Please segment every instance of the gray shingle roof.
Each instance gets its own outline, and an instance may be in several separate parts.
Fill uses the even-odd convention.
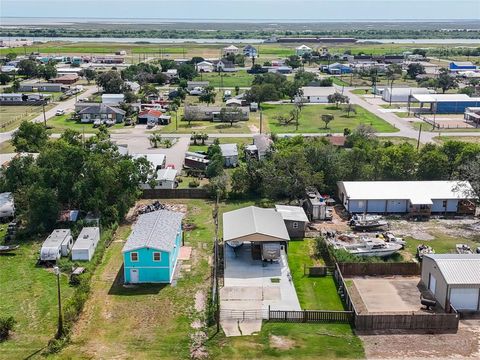
[[[461,285],[480,285],[480,255],[476,254],[429,254],[424,256],[435,261],[447,284],[454,285],[454,284]]]
[[[117,114],[125,115],[126,113],[125,111],[115,107],[103,104],[97,104],[99,105],[94,105],[84,108],[83,109],[79,111],[79,114]]]
[[[167,210],[159,210],[149,213],[140,215],[133,229],[133,230],[123,248],[122,252],[126,252],[142,248],[150,248],[162,251],[171,252],[174,248],[175,242],[184,214]]]
[[[227,157],[233,156],[237,156],[238,154],[237,144],[221,144],[219,145],[221,150],[222,156]]]

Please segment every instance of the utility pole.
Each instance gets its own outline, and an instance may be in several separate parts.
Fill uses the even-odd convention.
[[[63,319],[61,301],[60,279],[61,272],[58,266],[54,266],[54,272],[57,278],[57,286],[58,306],[58,324],[57,333],[56,335],[57,339],[62,337],[63,335]]]
[[[45,129],[47,126],[47,121],[45,111],[45,101],[42,101],[42,109],[43,113],[44,123]]]
[[[418,151],[420,143],[421,134],[422,128],[422,124],[420,123],[419,131],[418,135],[417,144],[417,151]]]

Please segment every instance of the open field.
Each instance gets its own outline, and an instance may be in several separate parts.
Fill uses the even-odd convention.
[[[352,113],[347,118],[347,113],[343,111],[341,106],[338,110],[334,105],[308,105],[304,106],[300,115],[299,126],[297,131],[294,123],[287,125],[279,124],[276,118],[280,115],[287,116],[289,112],[293,109],[293,105],[279,105],[263,104],[262,107],[264,109],[263,114],[269,126],[271,132],[278,133],[343,133],[345,128],[353,129],[362,124],[369,125],[379,132],[396,132],[398,130],[372,113],[358,106],[355,107],[356,113]],[[334,115],[334,120],[328,124],[328,128],[325,128],[325,123],[320,119],[323,114],[330,114]]]
[[[0,342],[0,359],[23,359],[41,352],[56,332],[58,311],[57,298],[57,287],[56,278],[52,271],[36,265],[40,248],[44,238],[22,242],[21,248],[12,254],[0,254],[0,282],[1,286],[0,297],[0,314],[13,316],[17,322],[12,336],[8,341]],[[73,292],[73,288],[69,286],[67,276],[61,276],[61,283],[63,305]]]
[[[209,81],[210,85],[217,88],[221,87],[228,88],[235,88],[236,86],[243,87],[250,87],[252,83],[254,76],[247,73],[244,69],[236,72],[230,73],[219,73],[215,72],[209,73],[202,73],[193,80],[198,81]]]
[[[0,106],[0,132],[4,132],[12,130],[18,127],[22,121],[27,120],[31,120],[36,117],[42,113],[42,106]],[[45,111],[50,109],[55,105],[51,104],[45,105]]]
[[[471,136],[467,137],[455,136],[439,136],[434,138],[435,140],[440,142],[453,141],[457,141],[475,143],[480,143],[480,136]]]

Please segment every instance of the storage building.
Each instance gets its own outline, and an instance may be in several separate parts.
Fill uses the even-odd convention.
[[[428,254],[423,257],[421,277],[424,284],[429,290],[442,308],[449,310],[451,304],[459,312],[476,312],[480,311],[480,254]]]
[[[389,213],[408,214],[412,216],[428,216],[433,213],[466,214],[474,214],[476,209],[473,197],[473,190],[470,183],[458,181],[361,181],[348,181],[346,182],[338,182],[338,197],[349,213]]]
[[[302,100],[309,103],[319,103],[328,104],[328,96],[334,94],[337,90],[333,87],[316,87],[310,86],[308,87],[302,87],[303,95]]]
[[[79,260],[82,261],[90,261],[94,254],[97,246],[100,239],[100,231],[98,227],[84,227],[81,231],[76,240],[72,248],[72,260],[75,261]]]
[[[222,156],[224,159],[224,166],[227,167],[236,167],[238,164],[238,153],[237,144],[221,144],[219,145],[221,150]]]
[[[395,88],[385,87],[382,94],[382,99],[387,102],[402,102],[406,103],[409,102],[410,96],[414,94],[430,94],[430,90],[426,88],[412,88],[408,87],[402,88]]]
[[[290,238],[300,239],[305,237],[305,233],[309,221],[305,212],[303,208],[299,206],[275,205],[276,211],[281,214],[287,229]]]
[[[446,114],[463,114],[468,107],[480,107],[480,97],[470,97],[465,94],[412,94],[411,101],[420,103],[420,110],[426,110],[431,113]]]

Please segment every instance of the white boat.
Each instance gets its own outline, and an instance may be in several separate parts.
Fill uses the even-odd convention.
[[[387,257],[392,255],[402,249],[402,245],[395,243],[389,243],[376,239],[364,239],[361,243],[342,245],[343,249],[347,251],[352,255],[370,257],[370,256]]]
[[[456,244],[456,250],[458,254],[473,254],[473,252],[469,245],[465,244]]]
[[[385,241],[391,243],[395,243],[401,245],[403,249],[404,248],[406,244],[406,241],[399,237],[396,237],[393,233],[389,232],[383,232],[385,233],[378,234],[377,237],[384,240]]]

